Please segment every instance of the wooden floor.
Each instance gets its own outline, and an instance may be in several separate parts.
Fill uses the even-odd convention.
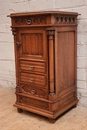
[[[13,105],[15,101],[15,96],[14,91],[16,90],[9,88],[4,88],[0,87],[0,130],[87,130],[87,108],[77,106],[79,107],[72,109],[66,113],[61,116],[56,122],[55,124],[50,124],[47,118],[41,116],[28,112],[24,111],[23,113],[19,114],[16,109]]]

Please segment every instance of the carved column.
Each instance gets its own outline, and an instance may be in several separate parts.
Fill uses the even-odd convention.
[[[12,28],[12,33],[14,36],[14,45],[15,57],[15,63],[18,67],[19,65],[18,61],[17,63],[18,57],[18,52],[17,54],[18,50],[16,53],[17,48],[18,49],[16,44],[17,40],[17,31],[19,30]],[[19,71],[17,67],[16,70],[16,92],[19,92]]]
[[[56,33],[52,30],[47,32],[48,38],[49,52],[49,89],[50,95],[54,95],[55,91],[54,78],[54,33]]]

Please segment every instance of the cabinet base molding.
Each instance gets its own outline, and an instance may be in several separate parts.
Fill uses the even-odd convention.
[[[19,113],[23,112],[23,110],[29,111],[35,113],[49,118],[49,122],[54,123],[56,123],[54,122],[57,120],[55,120],[56,118],[62,114],[69,109],[77,105],[78,100],[76,100],[66,106],[62,108],[57,110],[57,111],[52,112],[44,110],[42,110],[38,108],[29,106],[30,107],[28,107],[24,105],[20,105],[16,103],[13,105],[18,108],[17,109]],[[55,121],[54,120],[53,122],[54,119]]]

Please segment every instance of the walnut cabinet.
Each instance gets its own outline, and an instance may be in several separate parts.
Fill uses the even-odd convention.
[[[76,71],[76,60],[77,37],[77,19],[78,13],[69,12],[51,11],[50,12],[46,11],[47,12],[42,12],[20,13],[14,13],[10,15],[12,24],[11,29],[12,27],[12,32],[14,36],[15,59],[16,73],[16,101],[14,105],[18,110],[18,112],[22,112],[22,110],[26,110],[35,113],[48,117],[52,122],[61,114],[70,108],[76,105],[78,101],[77,97],[76,78],[77,80]]]

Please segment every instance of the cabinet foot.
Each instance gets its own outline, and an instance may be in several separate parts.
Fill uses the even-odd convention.
[[[77,107],[77,104],[76,104],[72,107],[75,108]]]
[[[49,122],[51,123],[55,123],[56,120],[54,119],[49,118]]]
[[[24,111],[22,109],[18,108],[17,109],[18,113],[22,113]]]

